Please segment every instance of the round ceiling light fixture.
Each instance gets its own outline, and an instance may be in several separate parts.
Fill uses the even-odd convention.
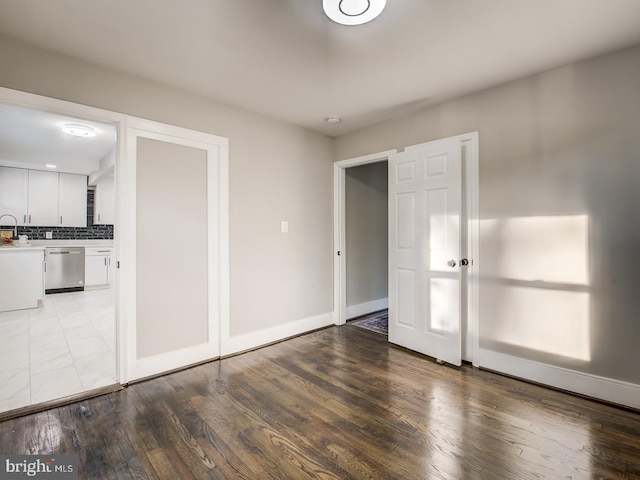
[[[323,8],[326,15],[335,22],[344,25],[358,25],[366,23],[376,18],[382,12],[386,5],[386,0],[323,0]]]
[[[81,124],[68,123],[63,126],[62,131],[68,134],[80,137],[92,137],[96,136],[96,130],[89,126]]]
[[[336,116],[330,116],[325,118],[325,122],[326,122],[330,124],[337,124],[341,122],[341,118]]]

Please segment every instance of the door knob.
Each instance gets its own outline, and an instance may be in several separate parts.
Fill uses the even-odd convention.
[[[447,265],[452,268],[456,266],[456,261],[452,259],[447,262]]]
[[[465,258],[464,258],[460,260],[460,266],[468,266],[469,264],[469,260]]]

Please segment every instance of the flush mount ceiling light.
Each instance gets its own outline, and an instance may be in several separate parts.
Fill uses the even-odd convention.
[[[80,137],[92,137],[96,136],[96,132],[94,128],[86,125],[72,123],[68,123],[63,126],[62,131],[68,134]]]
[[[366,23],[376,18],[382,12],[386,5],[386,0],[323,0],[323,8],[327,16],[335,22],[345,25],[358,25]]]
[[[57,166],[53,164],[46,164],[45,167],[50,169],[54,169],[58,167]]]
[[[341,118],[336,116],[325,117],[325,122],[329,123],[330,124],[337,124],[341,122]]]

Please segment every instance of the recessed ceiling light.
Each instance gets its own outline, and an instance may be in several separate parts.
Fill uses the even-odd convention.
[[[326,122],[330,124],[336,124],[341,122],[341,118],[336,116],[325,117],[325,122]]]
[[[96,136],[96,132],[94,128],[86,125],[72,123],[68,123],[63,126],[63,132],[72,135],[80,137],[92,137]]]
[[[366,23],[376,18],[382,12],[386,5],[386,0],[323,0],[323,8],[327,16],[332,20],[337,23],[345,25],[358,25]]]
[[[57,166],[53,164],[46,164],[45,167],[50,169],[54,169],[58,167]]]

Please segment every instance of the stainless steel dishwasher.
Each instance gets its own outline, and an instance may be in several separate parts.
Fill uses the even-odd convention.
[[[63,289],[83,289],[84,285],[85,257],[84,247],[71,247],[61,248],[47,247],[45,250],[45,292]]]

